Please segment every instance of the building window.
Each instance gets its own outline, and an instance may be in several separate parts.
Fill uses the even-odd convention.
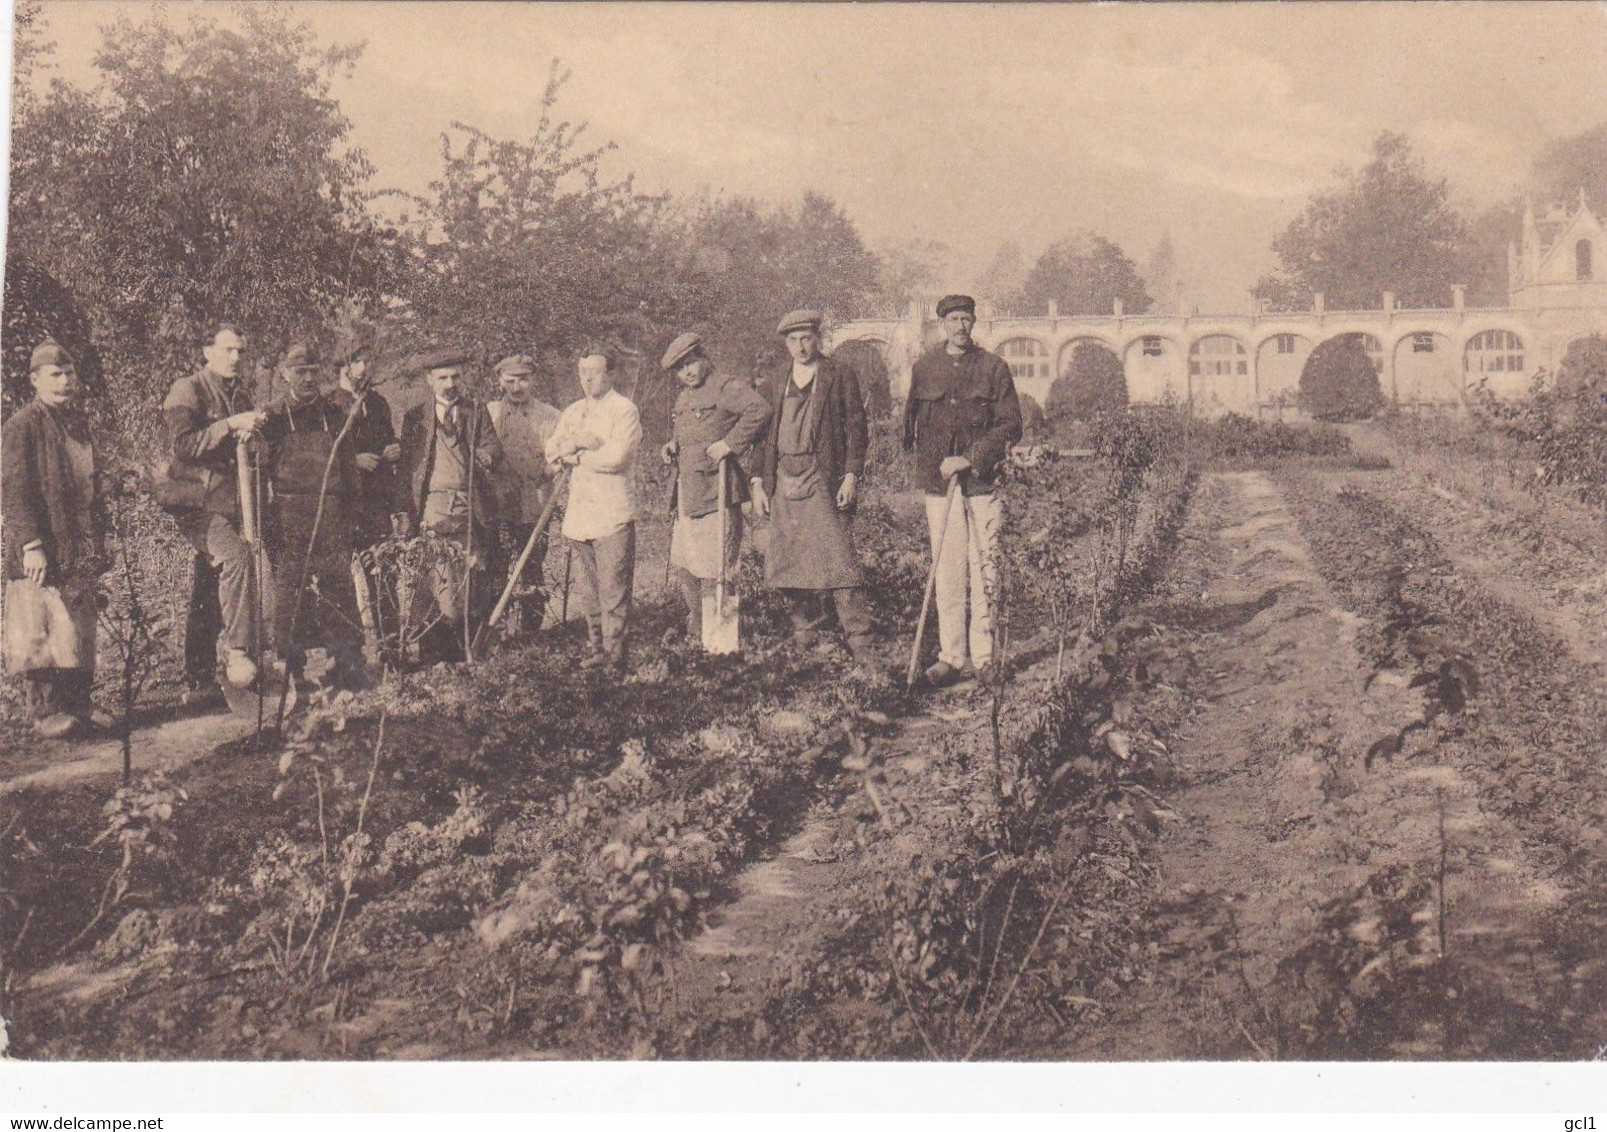
[[[1465,354],[1465,371],[1470,374],[1501,373],[1525,373],[1523,341],[1516,334],[1502,330],[1490,330],[1478,334],[1468,342]]]
[[[1590,239],[1580,239],[1576,245],[1576,278],[1581,281],[1588,281],[1593,279],[1593,247]]]
[[[1293,355],[1297,349],[1297,335],[1289,333],[1275,335],[1275,343],[1276,353],[1280,355]]]
[[[1141,352],[1144,357],[1161,357],[1164,351],[1163,340],[1160,336],[1144,336],[1141,342]]]
[[[1412,352],[1417,353],[1431,353],[1435,352],[1434,334],[1430,333],[1417,333],[1412,336]]]
[[[1017,380],[1047,379],[1050,375],[1049,370],[1050,365],[1047,347],[1036,339],[1026,338],[1013,338],[1001,343],[997,352],[1007,361],[1013,377]]]
[[[1248,375],[1246,348],[1236,339],[1225,335],[1212,335],[1201,339],[1192,347],[1190,355],[1190,372],[1192,376],[1219,377]]]

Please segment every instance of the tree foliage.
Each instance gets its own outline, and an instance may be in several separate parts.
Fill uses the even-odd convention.
[[[1588,203],[1599,217],[1607,207],[1607,122],[1580,133],[1551,141],[1536,160],[1531,181],[1532,190],[1537,200],[1558,201],[1573,205],[1582,190]]]
[[[1082,342],[1075,347],[1068,370],[1051,385],[1045,411],[1051,419],[1087,420],[1102,412],[1127,407],[1129,400],[1123,365],[1118,356],[1108,348],[1093,342]]]
[[[1344,334],[1318,344],[1307,359],[1299,379],[1300,406],[1317,421],[1336,422],[1371,418],[1385,403],[1377,370],[1367,352],[1363,336],[1359,334]]]
[[[570,376],[569,355],[587,341],[599,340],[639,360],[651,348],[659,328],[673,324],[686,313],[682,293],[663,284],[668,252],[655,236],[654,219],[663,202],[637,194],[629,180],[605,181],[599,163],[613,145],[585,146],[584,127],[557,118],[557,98],[567,76],[554,64],[544,89],[538,126],[528,139],[501,139],[457,121],[441,139],[442,171],[407,227],[413,270],[406,282],[406,322],[417,344],[447,340],[477,349],[487,365],[509,352],[533,350],[547,368],[566,381]]]
[[[316,45],[309,27],[278,10],[242,6],[234,28],[199,15],[178,29],[160,12],[141,23],[122,18],[107,28],[95,61],[100,80],[92,91],[57,83],[16,123],[9,233],[16,260],[49,272],[79,299],[107,358],[114,389],[144,402],[197,360],[196,343],[206,325],[225,318],[241,322],[264,352],[318,328],[349,296],[380,296],[392,265],[389,236],[368,216],[363,187],[372,171],[363,153],[348,145],[349,122],[331,95],[331,80],[355,64],[360,47]]]
[[[1272,243],[1280,267],[1257,282],[1252,293],[1273,310],[1305,309],[1314,293],[1322,293],[1330,309],[1374,309],[1385,291],[1392,291],[1404,307],[1448,306],[1452,284],[1465,282],[1469,267],[1467,223],[1450,203],[1447,180],[1430,178],[1404,136],[1385,131],[1374,141],[1372,161],[1333,191],[1317,195]]]
[[[1036,261],[1010,305],[1017,312],[1044,310],[1052,300],[1063,315],[1109,315],[1116,299],[1121,298],[1126,314],[1143,314],[1153,303],[1137,268],[1118,245],[1095,233],[1083,232],[1052,244]]]

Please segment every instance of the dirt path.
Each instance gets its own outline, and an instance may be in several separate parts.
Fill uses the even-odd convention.
[[[0,780],[0,796],[28,788],[57,789],[92,778],[122,773],[122,745],[116,738],[83,743],[40,743],[5,768],[8,776]],[[170,770],[211,753],[218,746],[251,734],[255,726],[228,713],[176,719],[137,731],[134,736],[132,760],[137,771]]]
[[[1464,958],[1508,1001],[1526,997],[1528,939],[1562,892],[1499,819],[1482,809],[1471,782],[1433,751],[1368,764],[1371,745],[1422,715],[1422,696],[1400,672],[1375,672],[1355,646],[1363,619],[1343,609],[1319,572],[1280,489],[1261,472],[1206,477],[1183,533],[1184,548],[1171,573],[1168,620],[1194,637],[1199,709],[1172,744],[1188,784],[1169,799],[1186,820],[1161,842],[1155,970],[1150,986],[1111,1021],[1073,1044],[1072,1056],[1124,1058],[1322,1055],[1322,1028],[1359,1027],[1375,998],[1421,991],[1419,973],[1437,971],[1442,950]],[[1376,1026],[1353,1056],[1434,1056],[1448,1039],[1438,1011],[1418,1009],[1407,1026]]]

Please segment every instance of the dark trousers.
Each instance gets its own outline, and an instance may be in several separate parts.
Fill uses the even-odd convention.
[[[216,680],[216,641],[222,629],[222,616],[219,598],[218,572],[205,552],[197,551],[193,559],[193,580],[184,638],[184,668],[186,685],[193,691],[213,687]]]
[[[323,516],[318,524],[317,543],[309,559],[308,549],[317,512],[317,494],[283,492],[275,498],[271,545],[274,549],[276,591],[274,638],[285,649],[299,656],[306,648],[325,647],[348,669],[361,663],[361,638],[350,564],[353,530],[346,501],[333,495],[326,497]]]
[[[851,646],[869,645],[873,639],[872,621],[868,601],[862,587],[845,587],[822,591],[794,589],[781,589],[787,601],[789,618],[795,633],[813,632],[824,623],[826,616],[825,606],[828,600],[835,609],[837,620]]]
[[[540,628],[546,609],[545,561],[549,543],[549,535],[545,530],[537,540],[531,554],[517,580],[514,592],[522,627],[527,630]],[[501,523],[502,536],[498,541],[498,559],[492,571],[495,582],[498,597],[535,527],[535,522],[510,522]]]
[[[93,670],[85,668],[65,668],[48,667],[27,670],[25,674],[26,704],[33,720],[42,720],[52,715],[64,713],[87,721],[91,710],[90,698],[93,681]]]
[[[627,656],[628,622],[632,602],[636,525],[632,521],[619,531],[604,538],[584,541],[572,540],[579,571],[578,600],[587,619],[589,637],[592,647],[603,651],[615,665],[624,665]]]

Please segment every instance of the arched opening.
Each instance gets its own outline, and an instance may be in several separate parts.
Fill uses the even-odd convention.
[[[1228,412],[1247,414],[1253,410],[1255,391],[1249,368],[1250,357],[1243,344],[1237,338],[1224,334],[1203,336],[1195,342],[1189,351],[1189,371],[1193,404],[1196,411],[1204,415],[1217,415]]]
[[[1096,346],[1110,350],[1109,344],[1102,339],[1095,336],[1081,336],[1070,339],[1062,345],[1058,353],[1058,358],[1055,368],[1056,377],[1064,377],[1070,372],[1076,350],[1079,346],[1086,345]]]
[[[1576,279],[1580,281],[1588,281],[1593,279],[1593,245],[1589,239],[1580,239],[1576,244],[1575,252],[1576,260]]]
[[[1257,404],[1262,407],[1291,407],[1297,402],[1300,373],[1314,346],[1313,340],[1303,335],[1288,332],[1272,335],[1257,346],[1255,362]]]
[[[1498,329],[1479,332],[1468,340],[1464,349],[1464,380],[1466,385],[1483,381],[1491,391],[1500,395],[1521,395],[1526,388],[1525,345],[1523,339],[1514,332]]]
[[[1051,417],[1084,420],[1102,411],[1128,405],[1129,396],[1121,358],[1104,342],[1095,338],[1083,338],[1072,352],[1070,363],[1050,388],[1044,408]]]
[[[1158,335],[1144,335],[1128,343],[1121,356],[1132,403],[1162,403],[1169,397],[1180,404],[1187,399],[1187,386],[1183,379],[1179,348],[1171,339]]]
[[[887,360],[887,343],[877,339],[862,338],[844,342],[832,353],[835,360],[852,368],[858,380],[867,414],[875,420],[890,413],[892,397],[890,369]]]
[[[1042,402],[1046,397],[1053,376],[1050,368],[1051,360],[1047,346],[1037,339],[1028,337],[1014,337],[1002,341],[995,350],[1006,362],[1015,380],[1018,391],[1030,393]]]
[[[1456,407],[1461,405],[1463,381],[1458,370],[1453,341],[1442,333],[1421,330],[1401,337],[1393,346],[1394,399],[1403,409],[1440,409]]]

